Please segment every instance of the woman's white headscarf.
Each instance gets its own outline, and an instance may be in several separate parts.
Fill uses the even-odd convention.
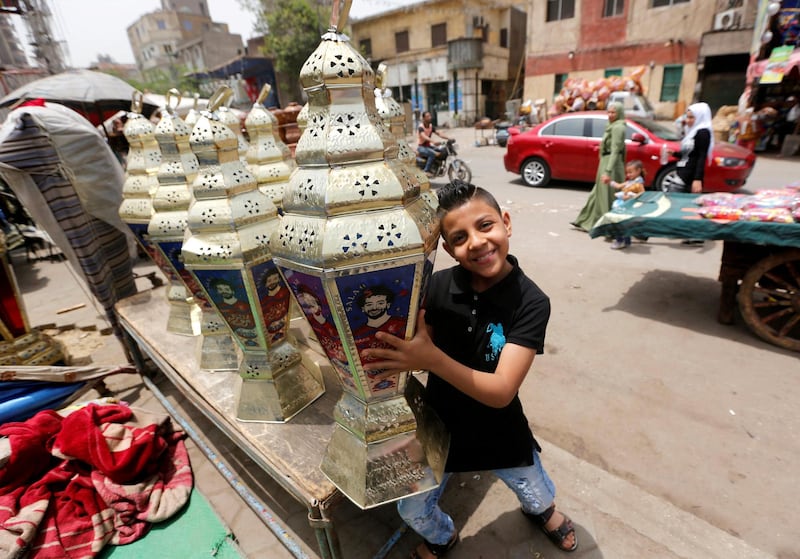
[[[694,115],[695,119],[693,126],[687,131],[682,141],[681,151],[688,153],[694,146],[694,138],[697,132],[702,129],[708,129],[710,137],[708,151],[705,157],[710,161],[712,156],[714,143],[714,135],[712,127],[712,121],[711,110],[708,104],[703,102],[691,104],[686,111],[690,111]]]

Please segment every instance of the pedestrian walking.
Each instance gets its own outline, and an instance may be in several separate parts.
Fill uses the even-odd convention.
[[[571,223],[574,227],[588,232],[602,215],[610,211],[614,196],[614,189],[609,185],[612,180],[622,182],[625,176],[625,119],[624,108],[621,102],[613,102],[608,109],[608,115],[609,123],[604,132],[599,151],[600,157],[595,184],[584,206],[575,220]]]

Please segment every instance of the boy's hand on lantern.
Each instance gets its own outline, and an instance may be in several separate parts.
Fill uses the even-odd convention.
[[[433,343],[424,319],[425,311],[421,310],[418,314],[417,329],[413,338],[406,340],[384,332],[376,332],[376,339],[392,347],[389,348],[371,348],[365,352],[367,357],[378,360],[370,363],[370,368],[381,369],[394,373],[403,371],[424,370],[430,370],[436,360],[435,355],[438,350]]]

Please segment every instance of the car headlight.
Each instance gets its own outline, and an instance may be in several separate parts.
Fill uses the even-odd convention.
[[[729,167],[746,166],[746,160],[734,157],[715,157],[714,160],[717,166],[724,167]]]

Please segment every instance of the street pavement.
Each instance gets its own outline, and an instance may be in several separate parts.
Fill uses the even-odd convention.
[[[524,270],[550,295],[553,307],[545,355],[539,356],[520,393],[543,450],[543,461],[558,489],[557,503],[576,523],[580,545],[573,558],[746,559],[800,557],[794,466],[798,457],[797,365],[797,356],[759,341],[743,325],[723,326],[715,322],[720,243],[686,250],[676,241],[654,240],[625,251],[610,251],[602,240],[592,240],[567,226],[587,197],[590,185],[556,184],[546,189],[530,189],[502,168],[502,147],[476,145],[481,132],[466,128],[447,131],[458,140],[460,154],[473,167],[473,182],[488,187],[511,213],[514,230],[511,245]],[[304,508],[277,486],[160,375],[152,379],[213,454],[226,462],[224,476],[195,444],[189,444],[196,483],[239,542],[243,556],[254,558],[316,557],[319,551]],[[460,529],[462,541],[448,556],[455,558],[544,558],[562,555],[520,513],[511,493],[488,473],[454,475],[442,501]],[[81,282],[63,262],[27,263],[17,254],[12,260],[32,325],[53,324],[68,334],[77,354],[84,353],[96,364],[124,363],[125,355],[115,338],[89,328],[107,326]],[[345,500],[331,510],[345,559],[407,557],[420,540],[402,526],[392,504],[364,512]],[[107,378],[108,390],[135,406],[159,409],[162,405],[136,374]],[[800,162],[766,158],[759,162],[748,186],[767,189],[783,178],[800,176]],[[453,264],[443,251],[438,251],[437,269]],[[142,276],[156,268],[141,261],[135,269]],[[145,276],[136,280],[140,290],[152,289]],[[228,482],[244,490],[250,504]],[[263,506],[261,518],[252,510]]]

